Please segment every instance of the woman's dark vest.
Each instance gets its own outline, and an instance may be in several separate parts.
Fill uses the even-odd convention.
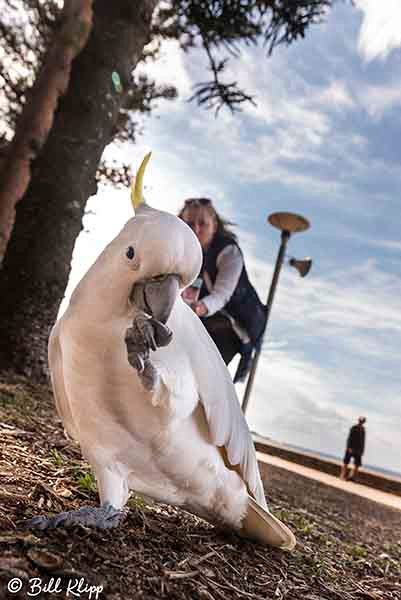
[[[266,307],[260,300],[256,291],[249,280],[247,272],[244,264],[238,283],[232,296],[224,308],[245,330],[248,334],[254,347],[259,348],[266,323]],[[214,285],[217,275],[217,257],[224,248],[230,245],[234,245],[239,248],[238,244],[231,238],[220,234],[216,234],[210,246],[204,255],[200,278],[205,270]],[[199,299],[209,294],[204,280],[199,295]]]

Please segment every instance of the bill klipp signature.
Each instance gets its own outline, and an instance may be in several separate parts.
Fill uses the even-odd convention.
[[[31,578],[25,581],[17,577],[12,579],[8,583],[7,588],[10,593],[16,594],[23,590],[28,597],[34,597],[40,594],[47,594],[51,597],[55,594],[64,593],[64,597],[71,598],[84,598],[88,600],[99,600],[101,594],[103,590],[103,585],[94,586],[87,583],[84,578],[72,578],[62,581],[61,578],[54,578],[44,581],[40,578]]]

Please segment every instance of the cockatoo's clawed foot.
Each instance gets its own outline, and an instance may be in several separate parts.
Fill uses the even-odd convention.
[[[162,347],[168,345],[172,338],[172,331],[164,324],[153,317],[148,317],[145,313],[139,312],[135,317],[133,321],[133,326],[128,330],[130,339],[135,342],[138,348],[150,351],[151,350],[155,351],[158,347]]]
[[[128,361],[131,366],[140,373],[144,371],[145,361],[148,358],[141,353],[139,353],[131,347],[127,341],[127,347]]]
[[[164,324],[157,320],[152,317],[150,320],[154,330],[154,338],[158,347],[162,347],[167,346],[171,342],[173,335],[172,331]]]
[[[159,380],[159,375],[157,370],[151,362],[147,360],[144,365],[143,371],[139,373],[140,378],[145,389],[151,392],[155,390],[158,384]]]
[[[141,334],[137,327],[134,326],[126,330],[125,339],[127,349],[128,361],[134,369],[136,369],[139,373],[143,371],[145,362],[149,356],[149,351]]]
[[[134,318],[132,327],[126,330],[125,339],[127,350],[128,360],[132,367],[142,374],[143,383],[146,389],[153,390],[157,379],[157,372],[151,364],[149,360],[150,351],[168,345],[172,338],[172,332],[167,326],[152,317],[148,317],[145,313],[139,312]]]
[[[24,524],[24,529],[53,529],[60,526],[70,526],[76,524],[80,524],[89,527],[104,529],[114,528],[120,525],[126,517],[127,511],[115,509],[111,504],[106,504],[100,507],[84,507],[76,511],[72,511],[61,513],[53,517],[48,518],[44,516],[35,517]]]
[[[135,316],[132,327],[134,339],[137,341],[138,346],[143,346],[146,350],[150,351],[151,350],[155,351],[157,349],[157,345],[155,337],[155,331],[152,318],[148,317],[145,313],[140,312]]]
[[[128,351],[132,353],[139,353],[145,356],[149,356],[149,348],[141,329],[145,328],[142,324],[139,329],[135,321],[132,326],[126,330],[125,339]]]

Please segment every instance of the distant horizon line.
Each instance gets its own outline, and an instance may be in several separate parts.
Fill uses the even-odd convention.
[[[324,457],[337,460],[342,461],[342,456],[338,456],[325,452],[313,449],[300,446],[286,442],[281,442],[271,437],[262,434],[256,431],[251,431],[251,433],[277,444],[298,450],[313,453],[318,455]],[[361,466],[370,470],[375,471],[381,473],[385,475],[394,476],[400,479],[401,475],[401,471],[396,471],[373,465],[365,463]]]

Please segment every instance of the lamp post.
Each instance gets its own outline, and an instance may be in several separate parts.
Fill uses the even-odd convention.
[[[264,337],[266,330],[282,265],[284,260],[285,252],[288,241],[292,233],[306,231],[310,226],[309,220],[297,214],[285,212],[278,212],[268,216],[268,222],[273,226],[281,231],[281,242],[270,287],[266,305],[266,321],[265,330],[263,336]],[[251,392],[261,351],[262,344],[261,342],[259,350],[256,351],[248,377],[245,391],[242,402],[242,408],[244,415],[248,405]],[[309,271],[312,263],[311,259],[298,260],[291,258],[289,264],[297,269],[301,276],[305,276]]]

